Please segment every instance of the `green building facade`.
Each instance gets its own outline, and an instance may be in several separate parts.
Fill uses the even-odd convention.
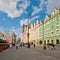
[[[45,40],[47,45],[48,41],[50,43],[59,44],[60,42],[60,10],[55,8],[51,15],[46,15],[45,19],[42,21],[40,21],[40,23],[39,34],[41,45]]]

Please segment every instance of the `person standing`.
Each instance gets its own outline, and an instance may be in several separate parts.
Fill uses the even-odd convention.
[[[35,39],[33,43],[34,49],[36,45],[35,44]]]
[[[12,43],[10,43],[10,48],[12,48]]]
[[[30,48],[30,43],[28,41],[28,46],[26,47]]]
[[[56,45],[52,44],[51,50],[54,49],[55,51],[55,46]]]
[[[35,45],[34,43],[34,47],[35,49]]]

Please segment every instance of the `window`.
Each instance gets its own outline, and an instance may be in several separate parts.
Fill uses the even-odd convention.
[[[60,16],[58,16],[57,15],[56,20],[59,20],[60,18]]]
[[[54,33],[52,30],[51,33],[52,37]]]
[[[49,22],[51,23],[51,19]]]
[[[53,34],[55,32],[50,32]]]
[[[54,27],[52,24],[51,28],[53,29]]]
[[[54,21],[55,20],[52,20],[52,24]]]
[[[46,25],[43,26],[45,26],[49,24],[49,22],[47,22]]]
[[[58,16],[58,21],[60,18],[60,16]]]
[[[58,16],[57,15],[56,20],[58,20]]]
[[[49,23],[50,22],[47,22],[47,26]]]
[[[57,23],[56,25],[58,28],[59,24],[59,23]]]
[[[43,25],[46,26],[46,24]]]
[[[51,40],[51,44],[54,44],[54,40]]]
[[[56,32],[56,34],[59,34],[59,29],[57,29]]]

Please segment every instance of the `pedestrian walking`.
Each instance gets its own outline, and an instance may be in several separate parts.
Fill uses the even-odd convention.
[[[10,49],[12,47],[12,43],[10,43]]]
[[[43,48],[45,51],[46,49],[46,41],[44,41]]]
[[[22,47],[22,41],[20,44],[20,47]]]
[[[30,48],[30,43],[28,41],[28,46],[26,47]]]
[[[46,45],[45,46],[44,44],[43,49],[46,50]]]
[[[34,49],[36,45],[35,46],[35,41],[34,39],[33,45]]]
[[[16,49],[18,49],[18,43],[16,43]]]
[[[49,39],[47,42],[47,46],[49,49]]]
[[[55,46],[56,45],[52,44],[51,50],[54,49],[55,51]]]
[[[33,44],[33,45],[35,49],[35,44]]]
[[[53,48],[55,51],[55,45],[53,43]]]

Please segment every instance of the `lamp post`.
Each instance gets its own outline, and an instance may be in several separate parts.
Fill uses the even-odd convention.
[[[30,48],[29,37],[29,17],[28,19],[28,24],[27,28],[28,26],[28,31],[27,36],[28,40],[27,44],[28,42],[27,47]]]
[[[23,23],[22,34],[22,46],[23,46],[24,34],[24,27],[25,25]]]
[[[43,27],[43,49],[46,50],[46,41],[44,41],[44,21],[42,21]]]
[[[30,48],[29,37],[29,20],[31,16],[31,13],[29,13],[28,18],[28,35],[27,33],[28,41],[28,46],[26,47]]]

